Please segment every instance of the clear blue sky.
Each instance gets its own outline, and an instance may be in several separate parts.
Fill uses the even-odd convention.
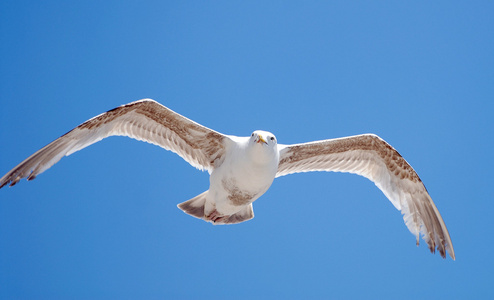
[[[208,189],[208,174],[196,170],[179,157],[156,146],[121,137],[109,138],[63,160],[33,181],[0,190],[0,299],[133,299],[154,298],[319,299],[323,298],[440,299],[492,298],[494,230],[493,158],[494,106],[494,5],[492,1],[415,1],[410,3],[353,1],[1,1],[0,10],[0,176],[35,151],[87,119],[122,104],[149,97],[202,124],[223,133],[244,136],[259,128],[275,133],[280,143],[286,144],[375,132],[395,147],[420,175],[448,226],[456,251],[457,261],[430,254],[424,242],[417,248],[398,211],[369,180],[355,175],[336,173],[295,174],[277,179],[270,190],[254,204],[255,219],[235,226],[215,226],[187,216],[175,206]]]

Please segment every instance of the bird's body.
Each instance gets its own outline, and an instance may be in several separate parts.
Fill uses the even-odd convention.
[[[237,223],[253,218],[252,203],[267,191],[271,185],[277,173],[279,158],[276,141],[269,139],[275,135],[261,131],[256,131],[248,138],[231,137],[233,142],[231,147],[235,148],[230,151],[226,151],[225,158],[221,165],[213,170],[210,177],[210,187],[205,196],[204,214],[191,214],[207,221],[211,221],[216,224]],[[180,208],[187,212],[187,205],[179,205]]]
[[[447,252],[455,259],[451,240],[443,220],[418,175],[396,150],[378,136],[369,134],[290,145],[279,144],[273,134],[265,131],[254,131],[250,137],[238,137],[219,133],[194,122],[149,99],[145,99],[121,106],[88,120],[33,154],[0,179],[0,188],[8,184],[14,185],[22,178],[33,179],[57,162],[64,156],[69,155],[109,136],[122,135],[155,144],[178,154],[193,166],[210,173],[210,188],[198,196],[177,205],[186,213],[214,224],[233,224],[252,219],[254,215],[252,203],[267,191],[276,177],[299,172],[318,171],[349,172],[364,176],[374,182],[404,216],[405,224],[418,240],[421,233],[432,253],[437,248],[444,258]]]

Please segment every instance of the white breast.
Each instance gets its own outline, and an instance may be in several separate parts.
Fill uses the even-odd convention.
[[[237,143],[236,149],[232,149],[225,158],[224,163],[211,173],[209,194],[208,201],[213,202],[218,212],[228,215],[234,214],[260,197],[269,189],[276,175],[278,167],[279,156],[276,147],[272,147],[265,145],[250,143],[248,140]]]

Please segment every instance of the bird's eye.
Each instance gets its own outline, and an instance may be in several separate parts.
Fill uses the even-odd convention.
[[[251,135],[253,138],[254,134],[254,133],[252,133]]]
[[[274,137],[269,138],[272,140],[270,141],[274,141],[275,140]]]

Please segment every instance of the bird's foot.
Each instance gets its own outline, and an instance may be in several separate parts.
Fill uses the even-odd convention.
[[[221,215],[215,208],[210,214],[204,217],[206,220],[210,221],[214,224],[219,223],[223,223],[221,222],[229,217],[227,216]]]

